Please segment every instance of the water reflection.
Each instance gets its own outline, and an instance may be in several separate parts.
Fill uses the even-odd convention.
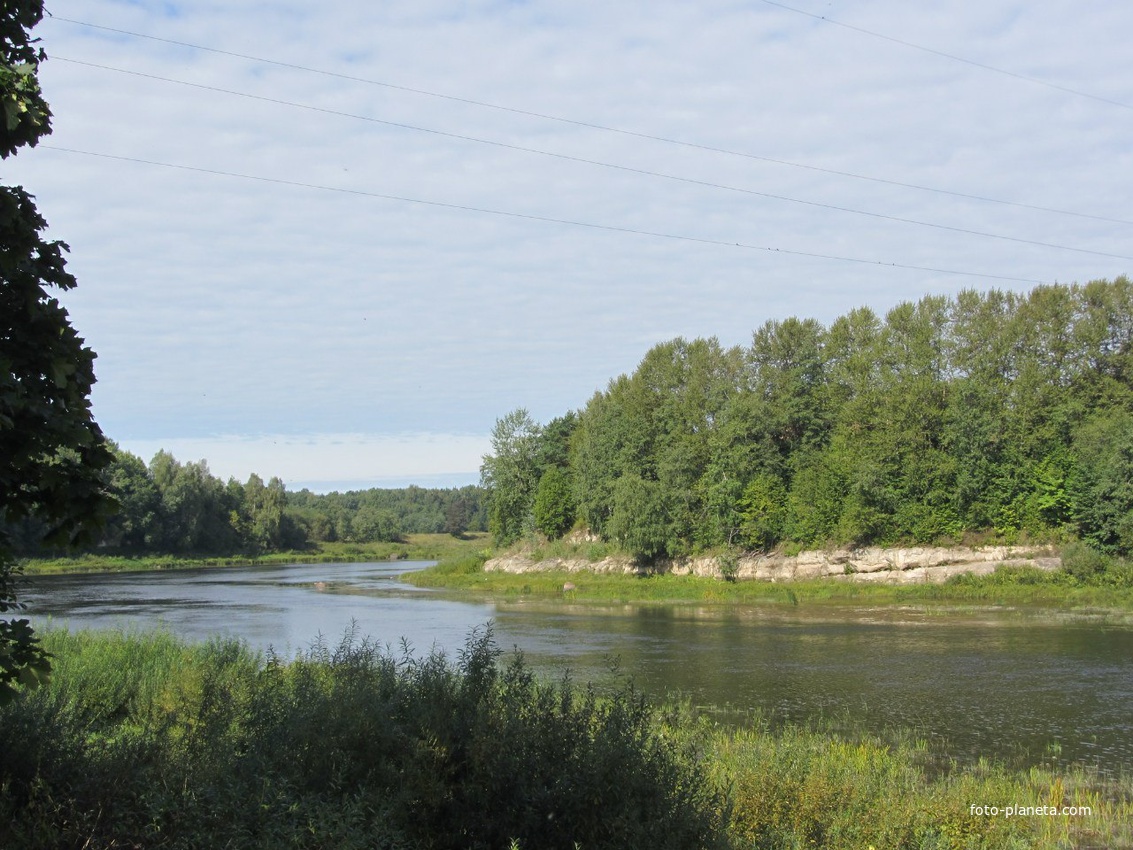
[[[192,640],[203,640],[216,635],[238,637],[255,647],[289,655],[310,645],[319,636],[335,642],[356,622],[359,633],[395,645],[403,638],[425,652],[435,644],[452,649],[461,646],[469,631],[491,619],[495,610],[490,604],[473,605],[445,599],[397,580],[405,572],[432,562],[368,564],[327,564],[233,568],[75,576],[38,577],[22,594],[31,606],[32,620],[78,628],[166,629]],[[427,604],[407,604],[410,599],[428,600]]]
[[[335,642],[354,620],[360,633],[396,647],[403,637],[420,652],[435,646],[455,652],[472,629],[492,619],[500,646],[520,648],[537,668],[558,672],[569,667],[575,680],[607,680],[613,659],[649,694],[682,693],[697,704],[758,710],[778,720],[841,718],[877,731],[897,725],[946,741],[950,752],[962,759],[987,754],[1032,763],[1045,757],[1052,743],[1061,746],[1061,758],[1095,764],[1107,770],[1133,770],[1133,627],[1102,622],[1058,621],[1045,612],[1011,611],[946,612],[913,608],[661,605],[563,605],[519,600],[497,604],[473,602],[409,586],[398,575],[425,564],[328,564],[39,578],[25,590],[37,623],[56,622],[76,627],[165,628],[194,640],[226,634],[289,654],[308,645],[319,634]]]

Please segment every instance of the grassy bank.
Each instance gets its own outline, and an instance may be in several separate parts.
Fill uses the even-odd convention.
[[[988,576],[961,575],[941,584],[873,584],[821,579],[786,582],[741,581],[731,582],[693,576],[609,574],[551,571],[518,574],[483,570],[484,555],[474,553],[443,561],[423,571],[406,576],[406,580],[421,586],[440,587],[466,592],[507,597],[530,596],[584,602],[693,602],[697,603],[788,604],[812,603],[1025,605],[1064,608],[1133,611],[1133,573],[1128,564],[1111,564],[1096,569],[1047,572],[1029,568],[1005,567]]]
[[[86,554],[73,557],[45,559],[37,558],[21,561],[25,574],[85,573],[158,570],[225,566],[394,560],[437,560],[460,557],[484,549],[488,544],[488,535],[484,533],[471,533],[459,538],[446,534],[408,534],[402,541],[366,543],[323,543],[310,550],[248,555],[186,557],[167,555],[133,556]]]
[[[608,603],[797,604],[804,603],[900,605],[905,604],[1024,605],[1076,610],[1133,611],[1133,563],[1108,559],[1076,543],[1063,550],[1065,569],[1050,571],[1021,567],[1001,567],[989,576],[958,575],[942,584],[872,584],[832,579],[810,579],[795,581],[730,581],[692,576],[654,575],[637,576],[624,573],[545,571],[515,573],[484,570],[486,552],[471,552],[438,562],[435,566],[405,577],[419,587],[441,587],[465,593],[510,598],[529,596],[583,602]],[[565,544],[559,541],[523,553],[531,559],[568,558],[596,561],[612,553],[606,544]]]
[[[0,711],[0,846],[29,848],[191,847],[416,848],[835,848],[1044,848],[1133,846],[1133,785],[1077,770],[1012,772],[990,764],[939,771],[925,745],[903,738],[838,737],[812,727],[773,731],[758,722],[743,731],[717,726],[679,706],[653,710],[628,686],[600,699],[589,688],[538,682],[518,660],[503,663],[487,635],[474,636],[457,659],[389,657],[363,641],[348,639],[337,647],[317,646],[292,663],[256,656],[238,643],[185,644],[165,635],[52,634],[45,639],[57,659],[53,681]],[[977,814],[972,806],[1090,806],[1090,814],[1010,817]]]

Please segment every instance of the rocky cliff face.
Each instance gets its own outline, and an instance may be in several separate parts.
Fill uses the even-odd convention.
[[[771,554],[740,557],[735,565],[735,577],[741,580],[786,581],[819,578],[842,581],[908,583],[939,583],[961,573],[988,574],[1001,565],[1024,566],[1053,571],[1062,565],[1053,547],[922,547],[890,549],[876,547],[803,552],[793,556]],[[485,565],[485,570],[519,573],[543,571],[614,573],[635,574],[644,570],[627,557],[611,557],[592,562],[584,559],[552,558],[540,561],[519,555],[491,559]],[[722,565],[716,557],[701,557],[659,562],[650,569],[655,572],[723,578]]]

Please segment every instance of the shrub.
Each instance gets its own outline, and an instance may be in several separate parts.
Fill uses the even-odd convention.
[[[1065,571],[1077,580],[1086,584],[1094,583],[1104,574],[1111,564],[1112,559],[1083,542],[1073,542],[1062,549],[1062,564]]]
[[[657,731],[651,710],[631,687],[601,699],[589,688],[539,683],[518,656],[503,665],[488,629],[473,634],[454,665],[438,652],[419,659],[405,651],[398,657],[350,634],[334,649],[320,642],[292,662],[253,656],[238,642],[188,646],[170,638],[52,634],[48,647],[62,658],[55,681],[0,710],[0,846],[29,848],[143,846],[500,848],[514,840],[530,848],[711,847],[723,841],[722,805],[704,778],[702,764]]]

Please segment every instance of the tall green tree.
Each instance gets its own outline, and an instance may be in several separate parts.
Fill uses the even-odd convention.
[[[541,429],[525,409],[520,408],[497,420],[491,436],[492,454],[484,457],[481,469],[481,484],[487,492],[490,531],[498,545],[505,545],[515,541],[533,525],[532,510],[539,474],[538,453],[540,445]]]
[[[533,516],[536,528],[549,538],[554,539],[562,536],[572,527],[575,517],[575,507],[569,479],[564,469],[558,466],[549,466],[539,479],[533,504]]]
[[[1085,424],[1076,436],[1074,445],[1077,462],[1069,487],[1073,497],[1073,511],[1082,537],[1097,548],[1108,553],[1124,555],[1133,554],[1133,414],[1123,411],[1110,411]]]
[[[237,500],[243,493],[238,483],[230,492],[221,480],[211,475],[206,461],[180,463],[166,452],[159,452],[151,463],[151,472],[161,494],[162,510],[162,546],[165,551],[183,554],[212,553],[226,553],[249,547],[240,527],[240,504]]]
[[[90,410],[89,395],[94,379],[94,354],[73,329],[66,311],[52,292],[72,289],[77,283],[65,267],[65,243],[43,239],[46,222],[23,187],[0,187],[0,614],[19,609],[14,583],[15,566],[6,526],[29,516],[43,521],[50,541],[67,545],[88,539],[113,508],[113,501],[105,494],[102,473],[112,456]],[[0,5],[0,157],[5,159],[24,146],[34,146],[50,129],[50,111],[40,92],[37,72],[44,55],[29,32],[43,17],[42,0],[17,0]],[[0,619],[0,701],[13,697],[15,683],[35,684],[51,667],[26,619]]]
[[[1133,283],[1126,277],[1080,285],[1041,286],[1025,294],[964,291],[953,299],[931,296],[897,305],[881,319],[868,308],[854,309],[825,328],[811,320],[768,321],[755,332],[738,379],[714,340],[675,340],[651,348],[634,374],[619,377],[588,402],[573,437],[570,470],[580,517],[594,532],[644,552],[674,554],[726,545],[768,548],[785,539],[808,544],[927,542],[988,530],[1006,541],[1022,536],[1057,538],[1076,530],[1098,547],[1123,552],[1127,533],[1125,431],[1114,423],[1133,413]]]
[[[108,470],[108,489],[119,504],[117,512],[108,522],[102,533],[100,543],[117,550],[136,552],[148,551],[160,537],[161,496],[144,461],[140,458],[111,444],[114,459]]]
[[[250,522],[249,534],[256,547],[263,550],[272,550],[282,548],[288,525],[285,514],[286,496],[284,484],[278,477],[273,477],[266,486],[258,475],[252,474],[243,488],[244,509],[248,514]]]

